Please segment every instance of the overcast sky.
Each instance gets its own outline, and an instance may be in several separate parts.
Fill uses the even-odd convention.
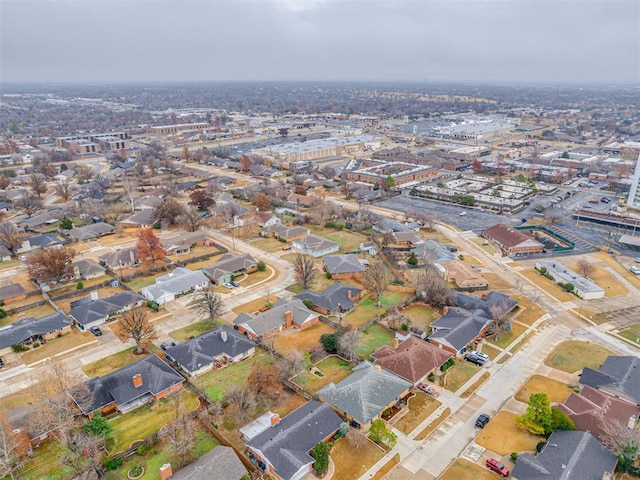
[[[640,83],[640,0],[465,0],[386,0],[169,0],[0,0],[0,80],[7,82],[101,82],[126,81],[286,80],[459,81],[503,82]]]

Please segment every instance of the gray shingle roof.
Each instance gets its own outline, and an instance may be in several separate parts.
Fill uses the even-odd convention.
[[[314,401],[309,401],[284,418],[276,425],[253,437],[246,445],[260,452],[269,462],[279,476],[285,480],[288,480],[305,465],[312,463],[313,459],[308,453],[315,445],[336,431],[342,422],[340,418],[328,405]]]
[[[208,364],[212,363],[213,359],[225,353],[228,357],[235,357],[244,353],[255,347],[255,343],[227,326],[222,326],[210,331],[202,334],[188,341],[166,350],[167,355],[174,359],[180,366],[189,372],[194,372]]]
[[[323,261],[328,272],[332,274],[353,273],[359,273],[365,271],[358,258],[355,254],[345,254],[343,255],[329,255],[323,257]]]
[[[484,311],[479,309],[473,310],[468,310],[456,307],[449,307],[448,311],[442,317],[431,324],[434,331],[429,337],[431,339],[443,339],[458,351],[467,346],[492,319]]]
[[[202,456],[195,462],[174,473],[171,480],[210,480],[214,479],[225,480],[240,480],[242,476],[249,473],[234,451],[231,447],[221,446],[216,446],[214,449]]]
[[[97,223],[88,225],[80,227],[75,227],[69,230],[69,235],[78,240],[81,241],[92,239],[114,231],[114,227],[112,225],[102,222]]]
[[[111,253],[105,254],[99,257],[106,265],[112,268],[117,268],[120,264],[127,265],[135,263],[138,260],[137,249],[134,245],[134,247],[124,248]]]
[[[475,310],[479,309],[484,311],[488,316],[492,316],[490,310],[492,306],[504,303],[511,309],[517,305],[517,301],[513,299],[509,298],[509,296],[500,292],[495,291],[491,291],[486,294],[486,299],[481,298],[455,291],[454,293],[455,297],[454,301],[456,305],[469,310]]]
[[[246,270],[255,266],[258,262],[249,254],[225,254],[214,264],[212,266],[202,269],[210,278],[217,279],[227,273],[232,273]]]
[[[280,302],[270,309],[257,315],[251,315],[244,313],[241,314],[232,322],[236,325],[240,325],[260,336],[272,331],[285,323],[284,315],[289,310],[292,314],[292,321],[298,324],[302,324],[312,318],[317,317],[317,313],[310,310],[303,304],[301,300],[297,299],[296,300]]]
[[[101,377],[96,377],[86,382],[92,395],[92,405],[84,410],[87,414],[115,401],[118,405],[122,405],[149,394],[155,395],[179,383],[184,382],[184,378],[154,354],[140,360]],[[133,377],[138,374],[142,375],[142,385],[136,388],[133,383]]]
[[[364,361],[355,367],[352,374],[337,384],[332,383],[324,387],[317,392],[319,397],[358,420],[362,424],[366,424],[382,412],[384,408],[396,399],[411,386],[411,383],[385,370],[376,367],[368,361]]]
[[[8,347],[25,341],[32,337],[51,333],[73,324],[73,322],[64,315],[60,313],[54,313],[37,319],[32,317],[22,319],[6,327],[0,329],[0,349]]]
[[[27,239],[32,248],[36,247],[45,248],[51,246],[58,245],[62,245],[62,241],[53,233],[48,233],[41,235],[31,237]]]
[[[595,370],[588,367],[585,367],[580,378],[580,384],[586,385],[599,389],[604,388],[617,390],[627,396],[636,403],[640,405],[640,358],[633,356],[609,356],[599,370]]]
[[[120,311],[131,305],[133,305],[143,299],[142,295],[131,291],[127,291],[102,299],[90,300],[72,308],[70,314],[79,324],[86,325],[106,318],[112,314]]]
[[[321,292],[314,292],[310,290],[304,290],[295,297],[301,300],[309,299],[313,301],[313,304],[331,311],[335,310],[339,305],[346,310],[350,310],[356,303],[348,297],[348,292],[351,291],[352,298],[356,297],[360,294],[362,290],[351,286],[336,282]]]
[[[543,451],[535,457],[529,453],[521,454],[511,475],[519,480],[602,480],[605,472],[612,473],[617,462],[616,456],[599,443],[590,433],[586,432],[557,430],[549,438],[547,444]]]
[[[156,278],[156,284],[144,288],[140,291],[148,298],[157,299],[166,293],[177,295],[192,290],[197,287],[205,286],[210,283],[202,271],[192,271],[186,268],[179,267],[169,274]]]
[[[26,291],[22,285],[18,284],[11,284],[0,288],[0,301],[19,295],[26,294]]]
[[[83,259],[72,263],[71,268],[75,271],[77,268],[77,272],[83,277],[91,276],[95,274],[104,275],[107,270],[102,266],[96,262],[90,259]]]

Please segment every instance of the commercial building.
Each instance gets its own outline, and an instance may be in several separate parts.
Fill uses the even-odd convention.
[[[639,154],[634,174],[632,179],[631,186],[627,202],[628,205],[634,207],[640,207],[640,154]]]
[[[98,153],[108,151],[116,151],[130,148],[130,140],[127,133],[123,132],[110,132],[106,133],[102,133],[82,135],[58,137],[55,140],[56,147],[65,148],[79,154],[87,154]]]
[[[540,260],[536,262],[536,267],[539,271],[543,271],[552,277],[553,281],[564,284],[572,284],[574,288],[571,291],[581,298],[586,299],[597,299],[605,297],[605,290],[587,278],[578,274],[558,261],[552,260]]]
[[[387,184],[389,175],[393,182],[396,186],[403,185],[412,182],[419,182],[435,176],[438,172],[435,168],[427,165],[419,165],[403,162],[387,161],[371,159],[366,159],[359,162],[352,162],[355,167],[353,170],[346,170],[343,175],[349,180],[355,182],[364,182],[377,185],[383,189]]]
[[[153,126],[149,128],[149,133],[157,135],[168,135],[181,133],[186,132],[201,131],[206,130],[212,128],[211,124],[204,122],[198,123],[192,123],[180,124],[157,126]]]

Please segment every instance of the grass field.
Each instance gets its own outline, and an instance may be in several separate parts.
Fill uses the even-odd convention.
[[[489,290],[508,290],[512,288],[512,285],[505,281],[503,278],[496,274],[492,273],[482,273],[482,275],[489,283]]]
[[[497,478],[496,474],[477,464],[464,459],[458,458],[451,464],[439,478],[439,480],[494,480]]]
[[[610,255],[606,253],[602,252],[591,254],[591,256],[602,261],[614,270],[629,282],[637,288],[640,288],[640,278],[634,275],[624,266],[620,264]]]
[[[58,289],[49,291],[49,296],[53,298],[54,297],[76,291],[78,282],[75,282]],[[82,283],[85,289],[89,287],[94,286],[108,280],[114,279],[109,275],[105,275],[100,277],[88,280],[82,280]],[[85,294],[89,294],[86,291]],[[80,292],[80,290],[77,291]]]
[[[501,411],[493,417],[490,421],[481,431],[475,439],[476,443],[500,455],[506,455],[512,452],[533,452],[538,442],[544,439],[544,437],[534,435],[517,427],[515,421],[516,414],[506,411]]]
[[[269,354],[261,350],[256,350],[254,357],[232,364],[228,367],[217,370],[212,370],[200,376],[192,381],[195,385],[205,391],[208,397],[215,400],[222,400],[224,397],[230,385],[234,383],[239,384],[245,383],[252,369],[254,363],[258,362],[264,366],[270,365],[272,360]]]
[[[286,244],[274,238],[266,238],[261,237],[248,241],[251,245],[261,249],[263,251],[272,253],[281,250]]]
[[[400,454],[396,454],[383,466],[382,466],[370,480],[383,480],[386,476],[400,461]]]
[[[273,337],[274,347],[281,353],[285,354],[291,351],[297,351],[301,353],[305,353],[320,345],[319,340],[321,335],[326,334],[335,333],[335,329],[329,325],[322,322],[318,322],[314,325],[304,330],[286,329],[281,332],[277,335]]]
[[[382,313],[391,306],[401,302],[409,296],[401,292],[386,291],[382,296],[381,301],[382,308],[378,309],[376,305],[377,303],[370,294],[363,300],[361,300],[355,308],[344,317],[343,322],[345,324],[350,324],[354,327],[357,327],[363,324]]]
[[[395,423],[394,427],[408,435],[434,412],[441,404],[441,402],[422,392],[416,392],[415,395],[410,398],[408,402],[409,411]]]
[[[582,341],[572,340],[559,344],[549,355],[545,361],[545,365],[570,373],[574,373],[586,366],[597,369],[602,365],[607,356],[614,354],[605,348],[598,345]]]
[[[299,374],[294,378],[294,382],[306,390],[313,393],[317,391],[330,383],[337,383],[350,375],[353,367],[352,364],[336,356],[330,356],[315,364],[316,368],[323,374],[322,378],[314,373],[304,372]]]
[[[636,344],[640,344],[640,323],[634,324],[623,330],[618,332],[618,336],[619,335]]]
[[[183,390],[175,395],[155,402],[153,406],[144,405],[126,414],[120,415],[109,421],[113,428],[112,439],[112,445],[108,445],[108,449],[112,454],[125,450],[135,441],[141,440],[158,431],[165,425],[175,419],[176,411],[176,400],[190,412],[196,409],[198,405],[198,399],[195,393],[187,390]]]
[[[363,236],[344,230],[335,230],[313,225],[307,225],[306,228],[308,228],[312,233],[340,244],[340,248],[339,253],[349,253],[358,251],[360,243],[368,241],[367,237]]]
[[[168,272],[160,272],[155,274],[149,275],[144,275],[136,278],[128,282],[125,282],[128,287],[134,291],[139,292],[143,288],[155,284],[155,280],[156,278],[166,274]]]
[[[501,350],[494,346],[486,342],[483,342],[480,349],[479,350],[488,355],[492,360],[496,358],[501,352]]]
[[[617,281],[615,277],[601,266],[596,264],[590,263],[593,267],[593,272],[589,274],[588,279],[605,289],[605,297],[612,297],[622,295],[626,295],[630,293],[628,289]],[[578,266],[574,264],[569,264],[568,267],[577,272],[579,271]]]
[[[381,326],[377,324],[375,324],[361,332],[361,342],[358,348],[358,353],[361,358],[367,358],[372,352],[385,345],[391,345],[393,342],[395,334],[393,331]]]
[[[561,302],[568,302],[570,301],[579,300],[579,298],[572,294],[567,292],[553,281],[539,274],[536,270],[526,268],[519,273],[533,283],[539,288],[555,298]]]
[[[468,362],[456,360],[454,366],[451,367],[446,371],[447,377],[445,388],[450,391],[455,392],[459,389],[472,377],[480,370],[480,367],[474,365]]]
[[[561,403],[565,401],[572,391],[568,385],[559,381],[539,375],[532,375],[514,396],[515,399],[524,403],[528,403],[531,394],[540,393],[546,393],[551,403]]]
[[[494,255],[495,251],[495,250],[494,246],[490,243],[484,244],[485,240],[485,239],[479,237],[472,239],[473,240],[471,241],[480,247],[484,250],[490,255]]]
[[[39,480],[43,479],[52,480],[62,480],[74,477],[74,473],[72,468],[67,466],[62,463],[62,457],[64,450],[60,443],[53,440],[49,440],[44,442],[41,446],[34,450],[34,455],[27,457],[23,467],[20,471],[19,478],[29,480]],[[5,479],[10,478],[8,475]]]
[[[514,316],[514,320],[525,324],[530,326],[542,316],[547,312],[536,304],[534,304],[526,297],[517,295],[512,298],[517,300],[520,307],[518,313]]]
[[[208,319],[195,322],[180,329],[170,332],[169,335],[176,340],[180,342],[183,342],[215,328]]]
[[[590,310],[578,308],[573,309],[573,313],[578,315],[582,315],[585,317],[589,318],[589,320],[599,325],[605,323],[609,322],[611,319],[604,315]]]
[[[136,347],[132,347],[95,362],[83,366],[82,371],[90,378],[104,375],[146,357],[146,354],[139,355],[135,355],[132,353]],[[153,344],[148,344],[147,349],[150,353],[162,354],[161,350]]]
[[[411,319],[412,323],[411,325],[421,329],[426,332],[430,332],[430,324],[441,316],[438,312],[425,305],[419,304],[414,304],[408,306],[401,311]]]
[[[2,319],[0,319],[0,328],[10,325],[22,319],[32,317],[36,319],[47,315],[55,313],[56,311],[50,304],[46,303],[46,304],[31,308],[27,310],[9,315]],[[9,304],[12,306],[14,304]]]
[[[70,349],[94,342],[96,342],[96,338],[88,332],[81,333],[73,327],[71,332],[47,341],[47,342],[36,348],[32,348],[28,351],[21,354],[21,360],[27,365],[35,363],[48,357],[52,357],[65,351]]]
[[[330,455],[335,464],[335,471],[339,472],[339,476],[333,476],[342,480],[355,480],[359,478],[372,466],[384,456],[384,451],[372,442],[368,440],[361,448],[356,449],[352,448],[344,437],[336,441]]]
[[[253,273],[244,275],[246,276],[236,279],[242,287],[250,287],[264,281],[272,276],[274,280],[278,277],[278,270],[273,269],[271,266],[267,266],[264,271],[257,271]]]
[[[264,296],[252,301],[241,305],[233,309],[233,312],[237,314],[244,313],[253,313],[264,307],[268,303],[266,302],[276,303],[279,298],[271,294],[270,296]]]
[[[495,341],[492,335],[486,337],[486,341],[496,346],[504,349],[519,337],[528,327],[517,322],[512,322],[511,327],[511,331],[507,332],[501,332],[497,341]]]

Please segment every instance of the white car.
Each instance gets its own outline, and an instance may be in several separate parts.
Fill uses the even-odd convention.
[[[631,273],[633,273],[635,275],[640,275],[640,269],[634,266],[631,266],[630,269]]]
[[[475,355],[483,359],[485,362],[490,360],[490,357],[485,353],[477,351],[474,351]]]
[[[467,212],[465,211],[463,211],[459,213],[459,216],[466,216],[467,214]]]

